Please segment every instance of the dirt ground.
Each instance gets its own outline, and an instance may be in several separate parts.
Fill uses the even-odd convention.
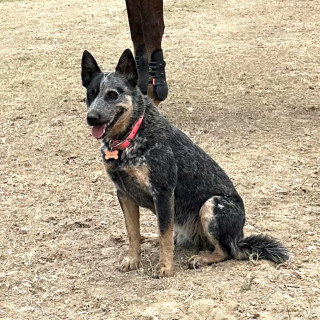
[[[159,107],[162,113],[203,148],[227,171],[245,201],[247,213],[246,235],[254,233],[267,233],[278,238],[290,248],[294,257],[289,263],[277,267],[270,262],[228,261],[198,270],[187,270],[187,259],[194,252],[177,250],[175,254],[175,277],[167,279],[154,279],[152,275],[159,256],[157,244],[150,242],[143,243],[142,264],[138,271],[122,273],[117,269],[128,245],[123,218],[111,183],[104,172],[99,156],[99,143],[94,141],[86,124],[86,108],[83,102],[85,93],[80,80],[80,63],[83,49],[90,50],[106,71],[113,69],[124,48],[132,48],[124,1],[70,0],[0,1],[0,193],[1,209],[0,232],[0,319],[55,319],[195,319],[233,320],[250,319],[320,319],[320,283],[319,279],[320,227],[320,145],[320,54],[320,0],[215,0],[165,0],[166,29],[163,43],[171,96]],[[142,211],[142,232],[156,232],[156,221],[150,212]]]

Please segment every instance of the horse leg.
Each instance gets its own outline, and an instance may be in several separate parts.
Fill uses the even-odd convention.
[[[137,65],[139,78],[138,79],[138,84],[140,89],[143,94],[147,94],[147,90],[149,77],[149,71],[147,51],[144,40],[143,27],[142,21],[144,19],[141,14],[141,1],[135,0],[126,0],[127,11],[130,30],[132,42],[133,42],[135,57]]]
[[[165,70],[165,62],[163,59],[163,53],[161,48],[161,44],[164,31],[165,28],[163,14],[163,0],[154,0],[152,1],[144,1],[141,6],[142,27],[144,39],[148,55],[149,67],[149,77],[148,94],[157,104],[167,98],[168,88],[166,81]]]

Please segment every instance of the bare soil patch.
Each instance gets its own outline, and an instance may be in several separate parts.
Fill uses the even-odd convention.
[[[193,252],[177,251],[175,257],[176,275],[169,279],[152,279],[152,273],[158,258],[158,246],[149,242],[144,243],[141,268],[137,272],[121,273],[117,268],[128,246],[123,219],[112,185],[105,174],[99,158],[99,144],[91,138],[85,119],[84,91],[80,79],[80,59],[84,49],[90,50],[107,71],[113,69],[124,48],[132,47],[125,8],[125,1],[70,0],[60,1],[37,0],[33,1],[0,1],[0,122],[0,193],[1,209],[0,232],[0,319],[221,319],[284,319],[291,320],[320,318],[319,256],[320,252],[319,228],[320,206],[319,198],[320,142],[320,60],[319,56],[320,0],[303,0],[264,1],[252,0],[205,1],[165,0],[165,15],[166,29],[163,43],[171,96],[159,107],[167,118],[186,133],[215,159],[231,176],[246,204],[247,212],[246,236],[252,233],[268,233],[282,240],[292,251],[294,260],[277,268],[270,262],[228,261],[200,270],[187,270],[186,260]],[[142,232],[156,232],[156,221],[149,212],[143,211]]]

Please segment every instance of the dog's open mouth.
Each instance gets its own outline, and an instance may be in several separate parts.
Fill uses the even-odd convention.
[[[125,110],[122,107],[109,122],[104,124],[96,125],[92,127],[92,136],[97,139],[99,139],[103,137],[105,133],[111,129],[116,123],[120,117],[121,117]]]

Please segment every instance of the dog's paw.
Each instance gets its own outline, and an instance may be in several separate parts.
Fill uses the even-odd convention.
[[[169,268],[163,267],[161,268],[160,268],[158,272],[158,276],[159,278],[168,277],[172,277],[174,275],[174,271],[173,268]]]
[[[200,255],[195,255],[188,259],[188,265],[189,269],[197,269],[201,267],[206,264],[203,257]]]
[[[140,261],[139,258],[133,258],[128,256],[124,258],[121,264],[120,269],[121,271],[126,272],[132,270],[136,270],[139,266]]]
[[[156,278],[172,277],[174,274],[174,269],[171,265],[170,267],[166,266],[160,266],[158,265],[156,269],[156,274],[153,276]]]

